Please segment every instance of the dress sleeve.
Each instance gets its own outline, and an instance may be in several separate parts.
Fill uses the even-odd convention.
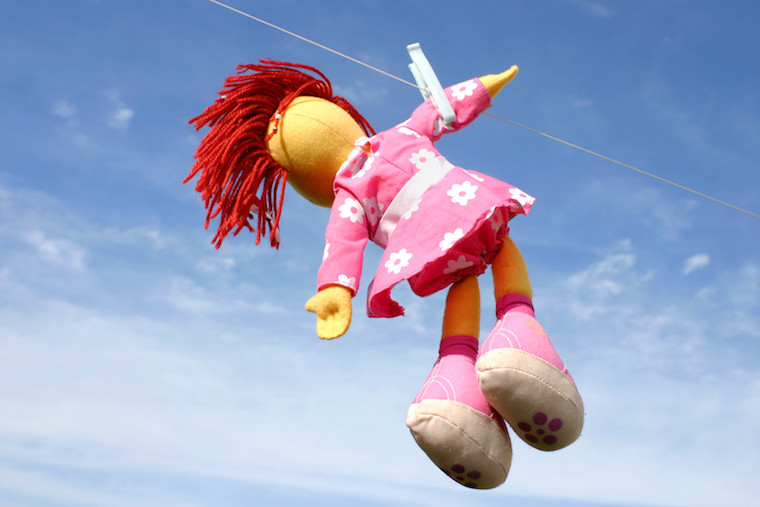
[[[427,100],[414,111],[410,119],[401,126],[422,135],[428,137],[435,142],[444,134],[457,131],[473,122],[480,114],[491,106],[491,100],[487,90],[480,80],[476,78],[445,89],[445,93],[454,110],[457,119],[449,126],[444,125],[437,110],[431,101]]]
[[[363,256],[368,237],[367,217],[360,201],[345,189],[339,189],[335,198],[326,232],[326,243],[323,258],[323,262],[319,270],[317,279],[319,291],[330,285],[338,285],[346,287],[352,291],[352,297],[358,291],[361,275]]]

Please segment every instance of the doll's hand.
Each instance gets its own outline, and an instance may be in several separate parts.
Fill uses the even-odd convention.
[[[491,98],[495,98],[502,88],[514,78],[518,71],[518,67],[514,64],[510,69],[500,74],[495,74],[484,76],[479,78],[486,88]]]
[[[306,310],[313,312],[317,314],[317,333],[320,338],[325,339],[333,339],[343,335],[348,330],[351,320],[352,310],[351,301],[352,295],[349,289],[337,285],[333,285],[320,290],[315,296],[308,300],[305,306]]]

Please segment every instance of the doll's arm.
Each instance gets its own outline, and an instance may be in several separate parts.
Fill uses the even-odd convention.
[[[326,243],[322,261],[317,278],[318,293],[306,303],[306,309],[317,314],[317,335],[323,339],[334,339],[344,334],[349,328],[352,313],[351,300],[359,288],[363,259],[363,252],[368,240],[367,219],[360,198],[342,188],[338,188],[325,235]]]
[[[308,300],[305,306],[306,309],[317,314],[317,335],[322,339],[333,339],[345,334],[349,327],[351,322],[352,308],[351,302],[352,294],[348,288],[336,285],[332,285],[324,288],[318,292],[315,296]]]
[[[433,142],[437,141],[443,134],[455,132],[472,123],[480,114],[491,106],[491,99],[495,97],[504,86],[513,79],[518,70],[517,66],[513,66],[502,74],[494,74],[472,79],[445,89],[446,94],[456,114],[456,120],[450,125],[443,125],[438,112],[429,100],[418,107],[412,114],[410,119],[401,126],[412,130],[423,136],[430,138]]]

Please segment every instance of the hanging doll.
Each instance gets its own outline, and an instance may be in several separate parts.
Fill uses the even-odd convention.
[[[385,250],[368,291],[367,312],[370,317],[397,317],[404,311],[390,296],[393,286],[405,279],[417,295],[426,296],[448,287],[439,358],[408,411],[407,424],[417,442],[435,464],[457,482],[472,488],[494,488],[505,480],[510,467],[512,450],[504,419],[525,443],[542,450],[555,450],[571,444],[580,434],[584,418],[583,403],[573,380],[533,313],[532,293],[523,257],[508,235],[508,223],[515,215],[528,213],[535,199],[513,186],[477,172],[451,165],[432,145],[441,135],[459,130],[476,119],[517,72],[516,66],[501,74],[472,79],[446,89],[457,120],[446,126],[430,100],[419,106],[407,121],[378,134],[345,99],[334,96],[328,78],[310,66],[262,60],[260,65],[240,65],[238,75],[229,77],[219,99],[190,123],[211,128],[196,152],[196,162],[185,183],[200,173],[196,188],[202,195],[208,212],[206,224],[219,215],[220,224],[213,241],[218,249],[226,235],[246,228],[256,232],[257,244],[268,231],[272,247],[280,244],[279,225],[286,181],[310,202],[331,208],[317,294],[306,303],[306,309],[317,314],[317,335],[328,340],[345,334],[351,322],[351,300],[358,290],[364,247],[369,239]],[[478,279],[490,264],[493,269],[497,323],[478,347],[480,308]]]

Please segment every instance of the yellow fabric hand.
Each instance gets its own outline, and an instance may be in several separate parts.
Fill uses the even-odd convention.
[[[518,71],[518,67],[514,64],[510,69],[500,74],[493,74],[485,76],[479,78],[488,91],[491,98],[495,98],[502,88],[514,78]]]
[[[317,314],[317,335],[322,339],[333,339],[345,334],[349,327],[351,322],[352,308],[351,301],[352,295],[350,290],[341,286],[333,285],[320,290],[315,296],[308,300],[305,306],[306,310],[310,311]]]

